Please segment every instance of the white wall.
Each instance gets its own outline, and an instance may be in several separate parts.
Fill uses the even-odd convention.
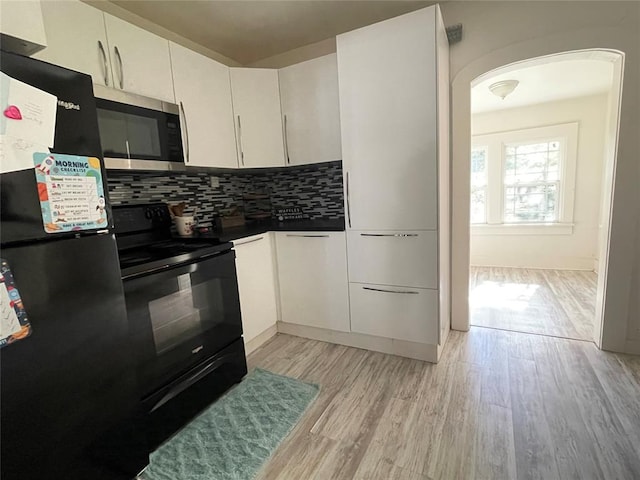
[[[470,251],[470,261],[471,265],[582,270],[594,270],[594,260],[597,256],[600,201],[608,94],[590,96],[477,114],[472,116],[472,135],[480,135],[573,122],[579,122],[574,213],[574,226],[572,234],[521,234],[515,235],[472,233],[483,227],[472,228]]]
[[[640,268],[640,244],[637,237],[637,225],[640,214],[640,164],[638,157],[640,150],[640,27],[640,2],[589,1],[585,2],[487,2],[483,1],[457,2],[441,3],[445,25],[463,23],[463,40],[450,49],[452,88],[452,249],[453,300],[452,327],[463,331],[469,328],[468,294],[469,236],[469,217],[470,86],[476,77],[499,67],[532,58],[564,52],[586,49],[608,49],[624,53],[624,83],[620,112],[620,125],[609,236],[609,264],[604,292],[604,324],[600,343],[605,350],[630,351],[629,343],[638,328],[637,309]]]

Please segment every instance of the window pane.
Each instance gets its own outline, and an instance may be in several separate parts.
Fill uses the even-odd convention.
[[[477,148],[472,150],[471,155],[471,184],[475,186],[482,186],[487,184],[487,152],[486,148]]]
[[[557,193],[557,184],[539,184],[537,185],[515,186],[505,187],[505,194],[504,217],[504,223],[531,222],[551,222],[556,221],[556,212],[555,212]]]
[[[471,189],[471,207],[470,216],[472,224],[486,223],[486,187],[477,187]]]

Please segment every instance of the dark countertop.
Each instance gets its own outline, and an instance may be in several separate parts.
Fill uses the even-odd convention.
[[[271,231],[330,231],[339,232],[345,230],[345,224],[344,219],[337,220],[318,219],[314,220],[300,220],[281,222],[274,221],[270,222],[262,222],[258,224],[252,224],[236,227],[226,229],[221,232],[214,231],[203,236],[212,237],[216,237],[225,242],[232,241],[251,236]]]

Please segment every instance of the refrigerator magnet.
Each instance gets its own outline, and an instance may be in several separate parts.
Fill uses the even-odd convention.
[[[33,157],[39,198],[42,212],[44,228],[47,233],[58,233],[106,228],[108,224],[100,158],[46,153],[34,153]]]
[[[0,348],[30,336],[32,330],[11,270],[6,260],[0,258]]]

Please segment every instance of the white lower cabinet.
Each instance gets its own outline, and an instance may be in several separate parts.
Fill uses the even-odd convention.
[[[275,283],[274,264],[271,232],[246,238],[234,241],[234,248],[236,252],[236,266],[245,344],[249,342],[270,328],[275,326],[277,321],[277,307],[276,300],[277,296]]]
[[[276,232],[276,245],[281,306],[281,321],[288,323],[346,332],[350,331],[347,271],[346,240],[344,232]]]
[[[383,285],[350,283],[349,288],[351,311],[351,326],[353,332],[406,341],[434,345],[438,343],[438,290],[407,287],[395,287]]]

